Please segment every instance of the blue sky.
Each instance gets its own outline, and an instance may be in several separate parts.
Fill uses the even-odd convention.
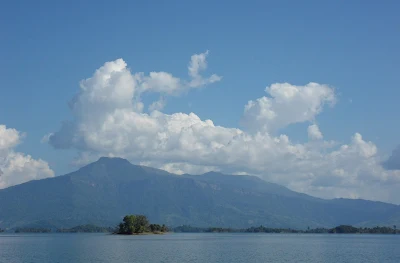
[[[77,169],[71,163],[82,152],[93,152],[96,147],[82,149],[75,145],[63,150],[40,141],[47,134],[57,132],[64,121],[75,119],[67,104],[79,90],[79,81],[89,78],[106,62],[122,58],[132,72],[166,71],[179,78],[187,79],[187,69],[191,56],[208,51],[206,76],[215,73],[222,77],[221,81],[174,96],[167,96],[167,103],[162,112],[166,114],[194,112],[202,120],[211,119],[215,124],[224,127],[245,129],[241,126],[245,104],[266,95],[264,89],[276,82],[302,86],[310,82],[329,85],[335,91],[336,103],[332,106],[325,106],[311,121],[297,122],[281,128],[279,134],[286,134],[294,144],[307,142],[307,126],[316,122],[326,141],[335,141],[338,145],[347,144],[355,133],[360,133],[365,141],[372,141],[378,150],[379,160],[387,158],[399,143],[400,125],[398,119],[400,91],[397,86],[400,66],[400,20],[398,13],[400,6],[398,1],[263,1],[234,2],[230,1],[117,1],[40,1],[7,1],[0,7],[0,79],[0,124],[27,134],[13,151],[29,154],[35,159],[41,159],[47,162],[57,176]],[[268,177],[266,179],[282,183],[296,190],[317,194],[307,188]],[[157,92],[143,95],[141,99],[146,106],[159,97]],[[134,162],[149,161],[128,155],[120,154]],[[223,171],[230,170],[226,167],[188,162],[192,164],[216,167]],[[164,164],[178,160],[168,159],[154,166],[165,168]],[[400,202],[395,196],[374,198]],[[99,150],[94,156],[105,153]],[[258,173],[250,168],[249,173]],[[274,172],[267,170],[259,174]]]

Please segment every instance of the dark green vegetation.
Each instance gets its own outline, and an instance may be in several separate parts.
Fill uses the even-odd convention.
[[[243,229],[223,228],[201,228],[184,225],[182,226],[176,227],[172,230],[175,232],[182,233],[294,233],[315,234],[332,233],[345,234],[400,234],[400,231],[395,228],[385,227],[363,228],[357,228],[352,226],[346,225],[342,225],[331,229],[323,228],[310,229],[306,230],[301,230],[286,228],[270,228],[262,226],[256,227],[252,227]]]
[[[93,225],[79,225],[81,226],[77,226],[70,228],[52,229],[48,228],[32,227],[18,227],[14,229],[10,229],[9,232],[22,233],[111,233],[115,232],[115,228],[109,227],[101,227]]]
[[[314,234],[396,234],[400,234],[400,230],[396,229],[396,226],[390,227],[381,227],[377,226],[372,228],[361,227],[359,228],[348,225],[341,225],[331,229],[325,228],[319,228],[302,230],[287,228],[272,228],[261,226],[257,227],[241,228],[203,227],[194,227],[187,225],[183,225],[171,229],[172,232],[181,233],[291,233]],[[54,230],[45,228],[17,228],[13,231],[16,233],[49,233],[53,232],[62,233],[107,233],[128,234],[126,235],[153,233],[158,234],[169,232],[169,229],[164,225],[154,224],[150,224],[147,218],[142,215],[129,215],[124,217],[123,221],[118,225],[117,229],[110,227],[102,227],[91,225],[84,225],[66,229],[58,229]],[[5,231],[0,229],[0,233]]]
[[[400,232],[400,231],[396,229],[396,225],[392,228],[388,227],[381,227],[377,226],[372,228],[365,228],[367,227],[361,228],[357,228],[352,226],[346,225],[343,225],[339,226],[329,230],[329,233],[333,233],[346,234],[350,233],[371,234],[399,234]]]
[[[52,231],[51,229],[45,228],[16,228],[15,231],[15,233],[51,233]]]
[[[295,229],[318,228],[331,228],[339,225],[348,224],[360,227],[391,226],[400,224],[400,207],[396,205],[373,201],[341,199],[325,200],[294,192],[284,187],[264,181],[254,176],[235,176],[212,172],[197,176],[189,175],[178,176],[158,169],[134,165],[123,159],[117,158],[100,158],[99,160],[67,175],[30,182],[0,190],[0,228],[28,227],[57,229],[74,227],[78,225],[89,224],[104,226],[113,226],[122,220],[125,215],[133,213],[146,215],[151,222],[165,224],[169,226],[187,225],[241,228],[264,225],[273,228],[290,228]]]
[[[4,230],[0,228],[0,233],[4,232]]]
[[[55,232],[64,233],[110,233],[114,231],[114,229],[110,227],[101,227],[93,225],[80,225],[82,226],[78,226],[70,228],[65,228],[59,229]]]
[[[149,222],[146,216],[142,215],[128,215],[124,217],[123,222],[119,223],[117,234],[126,234],[131,235],[135,234],[152,233],[164,233],[168,231],[168,229],[165,225],[151,224]]]

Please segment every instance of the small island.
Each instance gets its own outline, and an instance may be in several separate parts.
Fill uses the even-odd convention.
[[[150,224],[146,216],[142,215],[128,215],[123,218],[123,222],[120,223],[117,230],[116,234],[127,235],[151,234],[163,234],[167,232],[168,232],[168,228],[164,225],[154,224]]]

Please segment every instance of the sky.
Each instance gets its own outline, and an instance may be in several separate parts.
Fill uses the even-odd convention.
[[[103,156],[126,158],[134,164],[147,165],[180,174],[185,173],[200,174],[210,170],[235,175],[254,175],[297,191],[324,198],[362,198],[400,204],[400,124],[398,120],[400,91],[398,84],[400,64],[400,2],[394,1],[181,1],[3,1],[0,10],[0,189],[33,180],[62,175],[73,171]]]

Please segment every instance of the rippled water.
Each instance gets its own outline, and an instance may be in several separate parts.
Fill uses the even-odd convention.
[[[14,235],[0,234],[0,263],[41,262],[39,263],[54,262],[64,263],[69,262],[79,263],[106,262],[230,262],[304,262],[311,263],[330,262],[334,263],[351,262],[400,262],[400,235],[323,235],[277,234],[177,234],[138,236],[121,236],[102,234],[34,234]]]

